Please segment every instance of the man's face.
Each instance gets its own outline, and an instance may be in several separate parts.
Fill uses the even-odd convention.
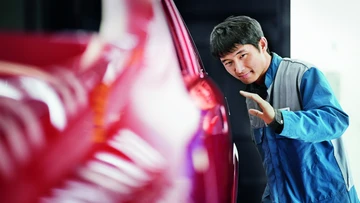
[[[264,43],[262,38],[259,43],[260,49],[259,51],[255,46],[249,44],[241,45],[237,45],[235,51],[226,55],[220,59],[229,74],[238,79],[245,84],[249,84],[253,83],[262,79],[269,65],[266,55],[269,56],[266,51],[266,46],[267,44],[263,46],[266,41]]]

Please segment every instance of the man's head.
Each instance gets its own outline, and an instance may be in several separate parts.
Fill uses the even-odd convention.
[[[230,74],[244,83],[249,84],[255,82],[262,82],[263,77],[270,63],[271,59],[270,52],[268,48],[268,44],[260,25],[256,20],[246,16],[228,17],[225,21],[217,25],[213,30],[210,37],[210,45],[211,53],[216,57],[220,59],[226,69]]]

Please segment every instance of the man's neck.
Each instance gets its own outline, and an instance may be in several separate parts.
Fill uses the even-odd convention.
[[[264,67],[265,66],[264,70],[258,79],[258,80],[255,81],[255,83],[259,85],[263,85],[265,82],[265,77],[266,73],[270,66],[272,59],[272,54],[266,53],[265,56],[265,63]]]

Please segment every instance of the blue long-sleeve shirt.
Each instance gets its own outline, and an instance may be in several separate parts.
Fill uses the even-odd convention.
[[[300,62],[287,59],[287,61],[294,70],[295,75],[296,68],[301,66],[306,71],[299,77],[300,85],[298,95],[302,109],[291,109],[288,111],[282,111],[284,123],[283,129],[280,134],[275,133],[274,130],[266,126],[254,128],[253,133],[254,139],[261,155],[268,179],[268,186],[269,195],[267,198],[274,202],[332,202],[336,203],[347,202],[358,202],[355,189],[349,182],[350,177],[347,164],[343,151],[341,139],[337,139],[343,134],[349,124],[348,114],[344,113],[330,86],[322,72],[316,68]],[[271,63],[266,73],[264,84],[262,88],[268,91],[273,84],[279,67],[283,59],[273,52]],[[283,79],[285,87],[289,83],[296,83],[297,82]],[[259,90],[255,90],[256,93],[264,94],[263,97],[266,97],[266,92]],[[249,89],[253,90],[257,88],[253,83]],[[286,99],[286,92],[280,92],[279,94],[284,94],[284,99]],[[290,70],[289,74],[293,74]]]
[[[344,113],[332,90],[323,73],[318,69],[314,67],[310,67],[304,74],[302,78],[300,89],[302,105],[304,110],[295,112],[289,111],[282,111],[283,117],[286,122],[282,132],[280,135],[290,138],[302,140],[308,142],[318,142],[335,139],[341,136],[347,128],[349,124],[348,114]],[[278,60],[275,55],[274,60]]]

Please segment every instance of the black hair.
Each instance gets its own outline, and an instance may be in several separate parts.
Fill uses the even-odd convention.
[[[261,26],[258,21],[254,19],[247,16],[230,16],[221,23],[215,26],[211,33],[210,38],[210,50],[212,55],[218,58],[222,57],[236,50],[237,45],[242,45],[249,44],[255,46],[259,51],[260,49],[258,44],[260,39],[264,36]],[[270,53],[269,49],[267,49],[267,52]]]

